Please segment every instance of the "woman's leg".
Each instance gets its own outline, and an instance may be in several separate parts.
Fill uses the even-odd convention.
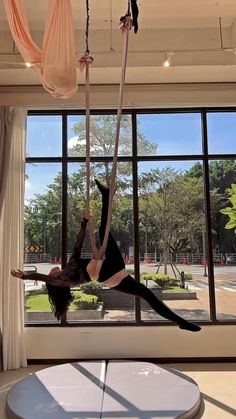
[[[171,310],[161,301],[146,287],[142,284],[134,280],[131,276],[127,276],[119,285],[113,288],[122,292],[141,297],[148,302],[153,309],[155,311],[162,316],[178,324],[181,328],[193,331],[198,331],[202,329],[198,326],[185,320],[176,314]],[[109,236],[106,253],[106,269],[104,269],[108,275],[104,277],[109,278],[109,270],[116,268],[116,272],[117,272],[125,267],[125,265],[117,244],[110,233]],[[107,220],[107,216],[109,199],[109,189],[104,187],[97,181],[95,181],[102,195],[102,203],[101,222],[99,231],[100,235],[100,241],[102,242],[104,237]]]
[[[114,265],[114,263],[117,271],[124,269],[125,265],[124,261],[117,244],[114,238],[111,233],[109,233],[107,245],[105,254],[107,261],[108,261]],[[100,226],[99,230],[100,242],[102,243],[104,238],[107,221],[108,210],[109,202],[109,189],[100,184],[101,183],[96,180],[95,181],[102,195],[102,206]]]
[[[189,330],[194,331],[198,331],[202,329],[197,325],[187,321],[176,314],[160,300],[153,294],[153,292],[144,285],[135,280],[129,275],[125,278],[122,281],[118,286],[114,287],[116,290],[136,296],[140,297],[147,301],[154,311],[161,315],[163,317],[178,324],[180,328]]]

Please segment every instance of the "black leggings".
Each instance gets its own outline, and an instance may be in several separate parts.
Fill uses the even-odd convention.
[[[134,279],[129,275],[121,281],[121,283],[117,286],[113,288],[119,291],[140,297],[146,301],[151,307],[154,311],[163,317],[178,324],[182,324],[186,321],[176,314],[167,306],[160,300],[154,295],[154,293],[143,284],[139,282]]]
[[[121,270],[125,268],[125,264],[123,258],[116,242],[114,238],[111,233],[109,233],[107,245],[105,253],[105,259],[102,266],[99,276],[99,280],[102,281],[106,280]],[[105,194],[103,194],[102,204],[101,219],[99,231],[100,241],[102,243],[104,238],[107,221],[108,208],[109,198],[108,191],[105,191]]]
[[[124,293],[143,298],[152,308],[156,312],[163,317],[180,325],[190,324],[188,322],[176,314],[154,295],[152,291],[143,284],[139,282],[134,279],[128,274],[121,282],[121,283],[113,288]],[[125,268],[125,264],[122,256],[116,242],[111,233],[109,235],[107,247],[105,254],[106,258],[102,266],[100,274],[101,280],[107,279],[116,273]],[[107,219],[108,205],[108,194],[103,195],[103,201],[101,217],[101,222],[99,231],[101,244],[104,237]]]

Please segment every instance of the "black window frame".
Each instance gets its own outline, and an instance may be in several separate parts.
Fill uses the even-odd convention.
[[[139,251],[139,231],[138,184],[138,163],[148,161],[148,162],[169,161],[200,161],[203,165],[204,197],[206,230],[207,240],[208,264],[209,308],[210,320],[206,321],[194,319],[197,323],[207,325],[236,325],[236,320],[222,320],[217,319],[216,308],[216,296],[214,274],[211,215],[210,189],[209,168],[209,161],[217,160],[236,160],[236,153],[228,154],[208,154],[207,121],[207,113],[236,112],[236,107],[195,107],[193,108],[164,108],[124,109],[122,113],[130,115],[132,124],[132,156],[122,156],[118,157],[118,161],[130,162],[132,166],[133,186],[133,205],[134,263],[135,277],[140,278]],[[195,113],[200,114],[202,127],[202,154],[145,156],[138,155],[137,138],[137,119],[138,115],[151,114],[178,114]],[[85,116],[85,110],[78,109],[49,110],[28,110],[28,116],[41,116],[60,115],[62,118],[62,157],[26,157],[26,163],[62,163],[62,230],[61,234],[62,242],[62,266],[66,264],[67,241],[67,163],[85,163],[85,157],[68,157],[67,138],[67,116],[72,115],[78,115]],[[135,298],[135,319],[132,321],[106,321],[100,322],[82,321],[70,322],[65,325],[68,327],[101,327],[144,326],[171,325],[171,323],[154,320],[141,320],[141,307],[139,298]],[[64,326],[66,322],[54,323],[45,322],[35,322],[25,323],[25,327],[53,327]],[[92,109],[90,115],[116,115],[116,110],[112,109]],[[95,162],[112,162],[112,157],[91,157],[91,163]]]

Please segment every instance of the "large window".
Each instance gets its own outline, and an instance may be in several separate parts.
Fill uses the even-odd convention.
[[[140,236],[140,265],[141,279],[172,309],[181,316],[190,320],[209,320],[208,280],[204,275],[206,266],[205,243],[205,234],[206,228],[205,224],[204,193],[202,171],[202,163],[177,160],[176,162],[166,161],[139,163],[139,194]],[[162,319],[157,314],[148,310],[147,304],[142,303],[142,319]],[[184,288],[180,288],[180,282],[181,274],[185,280]],[[200,172],[198,176],[194,173],[196,166]]]
[[[116,194],[114,198],[112,232],[123,257],[128,272],[151,289],[154,294],[179,315],[196,322],[234,322],[236,318],[235,304],[236,240],[235,229],[229,223],[231,213],[224,208],[233,208],[233,185],[236,184],[235,110],[196,110],[125,111],[122,118],[118,159]],[[54,266],[64,267],[71,254],[78,229],[85,210],[86,192],[86,167],[85,163],[86,143],[85,116],[83,112],[67,111],[41,112],[31,111],[28,117],[25,198],[25,270],[46,273]],[[148,324],[167,321],[154,312],[147,303],[98,284],[88,284],[73,287],[74,300],[67,315],[68,324],[84,323],[89,324]],[[97,177],[104,184],[108,184],[111,171],[114,148],[116,117],[114,112],[93,112],[91,116],[91,136],[90,140],[91,170],[90,206],[93,217],[96,240],[99,241],[98,229],[101,209],[101,199],[93,179]],[[29,324],[50,322],[57,324],[52,314],[44,284],[26,280],[25,320]],[[82,252],[82,258],[91,258],[90,239],[86,236]]]

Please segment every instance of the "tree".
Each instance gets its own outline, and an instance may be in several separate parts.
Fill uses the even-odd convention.
[[[228,198],[227,193],[227,189],[230,187],[231,183],[236,183],[236,162],[233,160],[222,160],[220,161],[214,161],[210,162],[209,168],[210,174],[210,183],[211,189],[215,188],[219,191],[218,192],[224,195],[227,200]]]
[[[31,199],[29,204],[25,206],[25,232],[26,244],[30,245],[33,244],[38,244],[43,246],[44,253],[51,253],[52,257],[56,257],[61,255],[61,217],[62,213],[61,202],[61,192],[62,186],[61,177],[61,173],[58,173],[53,184],[48,185],[48,189],[46,193],[42,194],[36,194],[34,199]]]
[[[215,161],[210,161],[209,165],[211,209],[212,235],[213,247],[215,251],[226,252],[235,252],[236,249],[235,236],[232,230],[225,230],[225,218],[222,214],[221,209],[227,206],[229,202],[228,188],[230,187],[231,183],[236,183],[236,164],[235,160],[219,160]],[[191,169],[186,172],[186,177],[197,177],[201,178],[203,175],[203,169],[201,163],[198,162],[193,165]]]
[[[54,180],[53,184],[48,185],[47,190],[44,194],[37,194],[25,208],[25,241],[27,245],[36,244],[43,245],[43,251],[51,254],[52,258],[61,256],[61,217],[62,213],[61,204],[61,173],[59,173]],[[85,191],[86,187],[85,183],[85,179],[82,172],[78,171],[71,174],[68,178],[68,231],[67,242],[68,252],[72,251],[77,232],[80,227],[80,222],[83,216],[85,209]],[[121,241],[121,251],[127,253],[132,234],[133,225],[132,222],[132,198],[131,194],[123,193],[114,197],[113,212],[113,231],[117,240]],[[91,190],[90,199],[90,209],[95,229],[98,233],[98,226],[100,221],[101,205],[101,196],[97,188]],[[84,248],[86,252],[91,252],[91,249],[88,237],[85,238]]]
[[[140,210],[145,220],[146,226],[148,226],[148,240],[154,243],[164,253],[164,272],[167,273],[168,252],[186,249],[189,242],[191,242],[191,251],[199,245],[204,220],[203,213],[203,189],[202,180],[197,178],[186,178],[182,173],[167,167],[162,170],[156,169],[149,172],[141,176],[139,184],[142,191],[140,202]]]
[[[217,202],[212,202],[212,224],[214,232],[213,239],[213,243],[214,247],[218,248],[220,252],[235,252],[236,250],[235,236],[233,231],[230,229],[225,229],[225,225],[226,219],[224,215],[222,215],[221,209],[227,207],[229,203],[229,194],[228,192],[231,184],[236,184],[236,162],[233,160],[223,160],[221,161],[215,161],[210,163],[210,181],[211,189],[215,188],[220,197]]]
[[[36,195],[25,208],[25,234],[27,244],[43,244],[44,251],[51,253],[53,257],[61,255],[61,201],[62,179],[61,173],[57,174],[52,185],[48,185],[46,193]],[[121,241],[121,250],[127,252],[132,234],[132,163],[123,161],[118,163],[116,187],[118,191],[113,208],[113,230],[117,240]],[[103,115],[99,116],[91,116],[91,156],[98,158],[110,157],[105,161],[99,161],[91,164],[91,179],[98,176],[102,183],[108,184],[111,170],[111,162],[114,150],[116,115]],[[79,226],[79,222],[83,215],[85,209],[86,193],[86,171],[85,162],[79,163],[79,169],[68,176],[68,235],[67,239],[68,251],[72,251],[74,242]],[[132,156],[132,127],[129,115],[122,115],[119,148],[119,156]],[[85,117],[72,128],[77,138],[75,144],[67,150],[69,157],[85,157],[85,142],[86,134]],[[93,216],[95,226],[98,226],[100,216],[101,200],[99,193],[92,182],[90,205],[91,212]],[[142,133],[137,130],[139,153],[151,155],[156,153],[157,145],[149,142]],[[85,250],[90,251],[89,241],[85,239]]]
[[[90,152],[92,157],[113,157],[115,140],[116,125],[117,115],[103,115],[99,116],[90,116]],[[120,135],[119,140],[119,156],[132,156],[132,127],[131,120],[129,115],[123,115],[121,119]],[[69,149],[69,156],[75,157],[84,157],[86,153],[85,147],[86,141],[86,127],[85,118],[73,126],[74,133],[77,138],[77,143],[73,147]],[[149,142],[142,133],[138,129],[137,133],[139,148],[139,154],[152,155],[156,153],[157,145]],[[111,168],[111,163],[107,162],[101,162],[91,166],[93,176],[99,173],[101,177],[105,180],[108,185],[109,181]],[[118,185],[119,183],[119,179],[130,176],[132,172],[132,169],[130,163],[124,163],[119,165],[118,174]]]
[[[230,219],[226,225],[225,226],[226,229],[235,229],[234,231],[236,234],[236,184],[232,184],[230,189],[228,189],[229,199],[232,205],[231,207],[227,207],[221,210],[221,213],[227,215]]]
[[[236,164],[235,160],[219,160],[215,161],[209,161],[210,186],[211,190],[215,189],[221,194],[225,194],[231,183],[236,183]],[[203,167],[201,162],[197,162],[186,172],[186,176],[189,177],[198,178],[203,177]]]

